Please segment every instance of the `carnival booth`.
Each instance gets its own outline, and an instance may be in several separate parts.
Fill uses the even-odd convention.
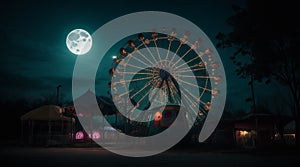
[[[67,144],[72,142],[73,130],[74,118],[63,116],[63,110],[61,107],[54,105],[44,105],[29,112],[21,116],[22,127],[21,132],[22,140],[24,144],[35,145],[56,145]]]

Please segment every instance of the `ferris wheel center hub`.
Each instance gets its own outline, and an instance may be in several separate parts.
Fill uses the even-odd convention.
[[[160,68],[159,75],[161,78],[161,79],[166,80],[170,77],[170,73],[165,70],[161,69]]]

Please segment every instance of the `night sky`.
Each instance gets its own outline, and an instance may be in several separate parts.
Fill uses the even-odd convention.
[[[35,1],[31,0],[23,1],[14,1],[2,2],[0,9],[0,25],[1,51],[0,72],[1,80],[0,85],[1,97],[1,101],[22,98],[33,100],[45,95],[55,93],[57,85],[62,84],[61,92],[69,99],[71,99],[71,87],[73,68],[76,58],[67,48],[65,42],[66,37],[69,32],[74,29],[79,28],[85,29],[91,34],[102,25],[111,20],[118,17],[129,13],[148,10],[163,11],[173,13],[179,15],[188,19],[197,25],[205,32],[215,45],[217,42],[215,37],[218,32],[227,32],[231,29],[226,23],[226,19],[233,14],[231,4],[243,4],[242,1],[221,0],[199,1],[181,0],[163,1],[106,1],[68,1]],[[227,49],[226,50],[218,49],[220,55],[224,66],[227,78],[227,98],[233,110],[241,108],[249,111],[250,104],[245,102],[245,98],[250,97],[250,89],[247,84],[248,80],[239,79],[234,73],[235,67],[229,59],[231,50]],[[257,98],[264,98],[268,96],[273,88],[268,89],[264,84],[257,84],[255,87],[257,91]],[[108,82],[104,78],[103,83],[97,82],[106,86]],[[100,94],[107,91],[103,89]]]

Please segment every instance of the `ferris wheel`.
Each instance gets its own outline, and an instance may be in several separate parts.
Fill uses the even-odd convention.
[[[214,61],[212,49],[201,47],[201,39],[193,42],[188,41],[190,35],[188,32],[181,37],[177,37],[176,30],[172,30],[168,35],[164,29],[160,34],[154,30],[153,32],[146,32],[133,35],[123,40],[124,44],[120,47],[118,52],[114,57],[109,71],[111,78],[110,86],[112,96],[120,103],[127,103],[121,99],[124,96],[128,96],[130,101],[134,107],[124,108],[128,113],[132,113],[137,109],[144,111],[154,107],[166,105],[172,105],[184,107],[188,111],[194,112],[193,106],[199,106],[198,113],[189,113],[192,114],[197,114],[201,121],[205,119],[211,107],[211,99],[219,94],[219,90],[212,88],[212,84],[218,84],[222,78],[214,73],[220,64]],[[183,86],[180,90],[179,85],[183,85],[196,88],[198,91],[199,96],[195,97],[191,91]],[[190,77],[196,79],[196,84],[187,81]],[[142,116],[149,118],[149,113],[143,113]],[[210,66],[211,74],[214,75],[209,75],[207,66]],[[189,121],[189,115],[185,114],[186,120]]]

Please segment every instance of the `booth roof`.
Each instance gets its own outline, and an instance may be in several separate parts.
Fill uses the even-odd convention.
[[[63,115],[62,113],[63,111],[61,107],[54,105],[45,105],[28,112],[28,113],[21,116],[21,120],[46,120],[50,121],[61,120],[67,120],[71,121],[71,118],[69,118]]]

